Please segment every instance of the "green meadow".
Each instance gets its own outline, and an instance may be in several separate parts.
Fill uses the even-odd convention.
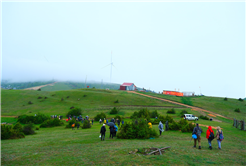
[[[222,142],[222,150],[217,149],[217,140],[212,141],[213,150],[209,150],[206,135],[207,128],[202,126],[202,149],[193,148],[193,140],[191,140],[191,133],[183,133],[180,131],[164,131],[160,137],[153,139],[146,139],[142,140],[136,139],[109,139],[109,130],[107,126],[105,141],[101,141],[99,137],[99,133],[101,126],[98,122],[94,122],[91,129],[67,129],[63,126],[50,128],[41,128],[37,130],[35,135],[29,135],[22,139],[6,140],[1,140],[1,165],[206,165],[210,164],[217,165],[246,165],[246,135],[244,131],[234,128],[231,120],[221,118],[222,122],[210,121],[199,119],[198,123],[203,125],[220,126],[223,130],[225,139]],[[32,115],[39,113],[43,113],[47,115],[61,115],[65,116],[72,106],[81,108],[83,112],[83,117],[88,114],[91,119],[98,113],[102,112],[106,113],[108,119],[116,116],[108,114],[111,108],[116,107],[120,109],[119,115],[124,117],[125,122],[131,122],[129,118],[133,112],[143,108],[148,108],[150,111],[157,110],[160,115],[167,115],[167,109],[174,108],[177,113],[168,115],[173,117],[176,121],[180,120],[180,111],[185,110],[197,116],[202,114],[184,107],[134,94],[130,94],[124,91],[110,90],[86,89],[76,89],[74,90],[52,91],[5,90],[1,90],[1,122],[6,122],[10,124],[16,124],[17,118],[7,116],[18,116],[23,114]],[[231,109],[240,105],[241,113],[237,113],[223,106],[224,104],[223,98],[207,97],[203,97],[191,98],[193,105],[218,113],[229,116],[245,119],[245,101],[240,102],[235,99],[228,99],[227,103]],[[155,147],[160,148],[170,146],[163,155],[152,155],[146,156],[139,154],[129,154],[131,150]],[[158,133],[158,125],[153,125],[153,127]],[[30,100],[33,104],[27,104]],[[113,102],[119,100],[118,104]],[[37,98],[42,96],[42,100]],[[222,105],[221,110],[218,105]],[[154,94],[147,93],[149,96]],[[160,97],[164,95],[156,95]]]

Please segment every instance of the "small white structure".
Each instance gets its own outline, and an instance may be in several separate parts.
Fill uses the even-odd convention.
[[[183,96],[194,96],[195,94],[195,92],[182,92],[183,94]]]

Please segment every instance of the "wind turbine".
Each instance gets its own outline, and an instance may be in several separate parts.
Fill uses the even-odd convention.
[[[112,66],[116,68],[113,64],[112,59],[112,50],[111,52],[111,63],[102,68],[100,69],[102,69],[110,65],[111,65],[110,76],[110,82],[111,84],[112,76]]]

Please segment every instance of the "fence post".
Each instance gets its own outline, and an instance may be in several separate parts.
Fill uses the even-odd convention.
[[[234,118],[233,126],[236,127],[236,119]]]
[[[245,130],[245,124],[244,120],[240,121],[242,122],[241,130]]]

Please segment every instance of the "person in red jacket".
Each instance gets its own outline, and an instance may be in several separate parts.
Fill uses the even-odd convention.
[[[206,133],[206,138],[208,139],[209,149],[212,150],[212,144],[211,143],[214,138],[214,131],[213,131],[211,126],[209,126]]]

